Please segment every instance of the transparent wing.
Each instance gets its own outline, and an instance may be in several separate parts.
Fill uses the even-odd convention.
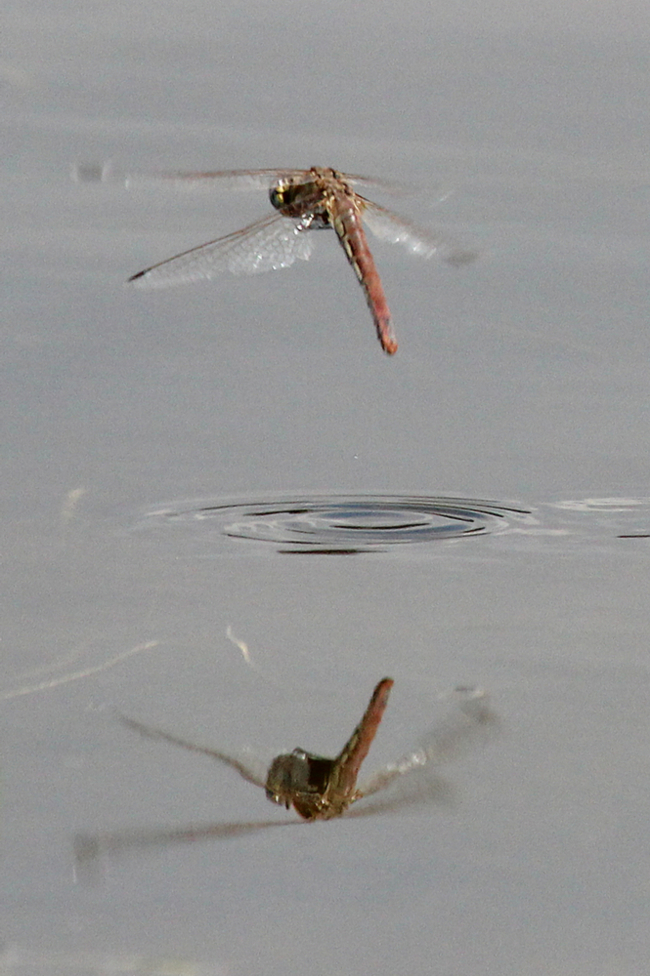
[[[455,808],[458,802],[455,788],[449,781],[437,774],[433,775],[429,772],[426,776],[411,776],[401,780],[397,789],[375,796],[358,804],[355,802],[342,816],[347,817],[363,817],[403,811],[408,808],[432,804],[450,809]]]
[[[305,181],[310,179],[310,170],[300,169],[261,169],[255,170],[193,171],[184,172],[180,171],[157,174],[157,179],[182,185],[195,185],[204,184],[214,181],[220,187],[243,190],[254,189],[270,189],[282,180],[290,180]],[[406,188],[396,182],[356,174],[340,173],[339,175],[346,183],[384,189],[388,192],[403,193]],[[125,174],[125,183],[141,182],[147,179],[146,174]]]
[[[202,187],[213,188],[217,184],[219,188],[235,190],[268,190],[282,179],[305,178],[306,172],[302,170],[278,169],[204,171],[152,171],[124,170],[115,165],[112,161],[101,163],[89,163],[77,164],[73,167],[72,176],[77,183],[119,183],[126,186],[149,185],[163,184],[181,189],[190,189]]]
[[[434,256],[453,264],[463,264],[475,260],[478,255],[474,252],[464,249],[456,242],[444,235],[432,234],[389,210],[362,198],[362,220],[375,236],[382,240],[403,245],[413,254],[428,259]]]
[[[211,278],[225,270],[235,274],[255,274],[288,267],[298,260],[308,260],[313,250],[312,240],[308,232],[308,222],[295,221],[278,214],[274,214],[241,230],[176,255],[136,274],[129,280],[142,287],[162,287]]]
[[[151,184],[170,185],[177,189],[215,188],[230,190],[269,190],[281,180],[309,180],[311,171],[302,169],[277,169],[202,171],[151,171],[123,170],[109,161],[102,163],[77,163],[72,170],[72,178],[79,183],[119,183],[127,187]],[[407,192],[408,188],[396,182],[353,174],[340,174],[343,179],[351,184],[378,188],[390,193],[400,194]]]
[[[487,741],[499,728],[499,718],[489,706],[487,694],[480,689],[459,687],[452,694],[458,705],[448,719],[433,729],[423,740],[419,748],[374,774],[370,780],[360,786],[360,796],[371,795],[387,787],[399,778],[428,766],[435,766],[452,760],[463,754],[474,744]]]
[[[102,857],[123,854],[131,850],[143,850],[149,848],[165,847],[182,843],[194,843],[201,840],[231,838],[261,831],[272,827],[299,826],[310,821],[284,819],[272,821],[217,823],[188,825],[184,827],[129,829],[94,834],[78,833],[74,836],[74,853],[77,870],[86,871],[86,878],[91,881],[92,864]]]
[[[146,737],[154,739],[160,739],[189,750],[206,755],[235,769],[245,780],[264,789],[266,785],[266,769],[260,765],[256,766],[252,763],[242,761],[212,748],[200,746],[157,728],[148,726],[117,712],[118,717],[123,724]]]

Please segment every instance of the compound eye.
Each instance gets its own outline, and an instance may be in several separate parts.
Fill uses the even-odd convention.
[[[278,184],[271,189],[269,193],[270,201],[273,207],[280,210],[285,204],[285,188],[282,184]]]

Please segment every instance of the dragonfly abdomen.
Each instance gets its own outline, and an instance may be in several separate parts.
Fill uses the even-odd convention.
[[[392,328],[390,312],[379,275],[374,262],[360,218],[357,212],[348,206],[343,212],[335,213],[332,223],[350,264],[353,268],[364,291],[382,349],[389,355],[393,355],[398,347]]]

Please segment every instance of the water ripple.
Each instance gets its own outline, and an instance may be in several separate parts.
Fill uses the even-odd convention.
[[[528,510],[490,501],[440,497],[387,495],[301,495],[255,501],[221,500],[163,508],[148,514],[144,523],[151,527],[174,526],[197,530],[214,538],[256,541],[273,544],[280,553],[352,554],[376,551],[386,551],[389,547],[419,543],[433,544],[439,541],[511,531],[513,524],[536,522]]]

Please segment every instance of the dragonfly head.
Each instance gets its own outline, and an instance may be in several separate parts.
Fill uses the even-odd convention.
[[[268,770],[265,789],[267,798],[273,802],[285,806],[288,810],[292,801],[294,776],[293,767],[294,763],[292,755],[284,754],[274,758]]]
[[[292,182],[288,180],[281,180],[271,188],[269,192],[270,201],[273,207],[278,210],[282,210],[290,201],[288,199],[288,192]]]
[[[273,802],[286,805],[288,809],[297,797],[309,795],[322,796],[327,789],[335,761],[331,759],[314,755],[298,748],[291,753],[278,756],[273,760],[268,770],[266,782],[266,796]]]

